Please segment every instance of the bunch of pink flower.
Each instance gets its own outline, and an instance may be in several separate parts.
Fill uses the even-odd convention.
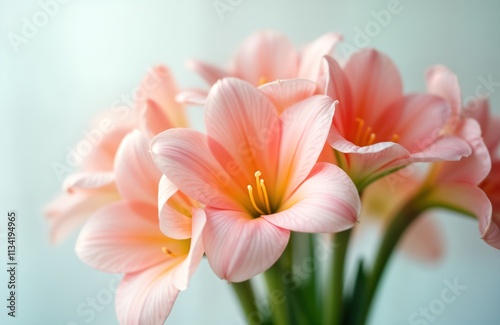
[[[427,73],[428,93],[404,94],[398,69],[386,55],[371,49],[359,50],[342,65],[333,58],[333,50],[342,37],[335,33],[326,34],[298,51],[284,35],[273,31],[263,31],[249,37],[238,50],[227,70],[197,61],[190,61],[188,65],[207,81],[209,89],[179,89],[167,67],[157,67],[154,72],[159,78],[156,87],[148,89],[146,104],[137,106],[127,120],[120,120],[86,158],[81,170],[65,178],[64,193],[46,207],[52,241],[59,242],[74,229],[82,225],[75,250],[85,263],[99,270],[125,274],[116,294],[116,313],[121,324],[164,324],[179,292],[186,289],[190,278],[204,256],[216,274],[234,285],[250,323],[269,321],[279,324],[287,323],[290,318],[338,324],[364,324],[379,279],[393,249],[410,224],[430,208],[441,207],[478,218],[481,238],[492,247],[500,248],[500,161],[496,155],[500,140],[500,120],[489,117],[487,99],[483,98],[462,107],[457,78],[443,66],[432,67]],[[386,227],[374,269],[361,269],[363,299],[343,292],[343,267],[350,229],[362,224],[364,218],[383,214]],[[292,267],[296,243],[312,249],[318,240],[334,241],[338,245],[328,283],[319,285],[315,271],[297,290],[279,279]],[[271,319],[254,319],[259,306],[244,301],[255,298],[250,279],[265,272],[270,289],[279,288],[287,298],[287,303],[276,307]],[[203,105],[206,134],[190,128],[184,109],[187,104]],[[415,229],[411,247],[428,244],[435,250],[440,237],[419,242],[419,235],[432,228],[431,224]],[[349,306],[360,311],[357,317],[346,315],[346,297],[352,297]],[[314,296],[314,305],[302,304],[306,292]],[[314,236],[320,233],[338,236]]]

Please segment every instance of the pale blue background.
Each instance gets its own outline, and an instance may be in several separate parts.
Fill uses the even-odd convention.
[[[73,252],[75,235],[57,247],[49,246],[47,238],[47,226],[41,214],[41,207],[59,191],[60,181],[52,171],[51,163],[64,160],[67,146],[75,145],[94,113],[110,106],[120,95],[130,93],[151,66],[162,62],[170,66],[182,86],[202,85],[200,79],[184,69],[184,59],[195,57],[222,64],[244,37],[262,27],[282,30],[298,45],[329,31],[341,31],[352,45],[357,29],[374,20],[370,12],[387,8],[389,1],[287,1],[243,0],[221,20],[209,0],[183,1],[137,1],[99,0],[70,1],[16,53],[8,41],[9,32],[20,33],[24,17],[30,18],[41,9],[37,1],[0,0],[0,211],[2,221],[8,209],[17,209],[19,213],[19,317],[14,321],[5,317],[6,271],[0,271],[0,323],[5,324],[41,325],[46,324],[116,324],[112,301],[90,321],[76,311],[78,305],[106,290],[113,277],[92,269],[80,262]],[[392,17],[392,21],[370,40],[369,45],[389,53],[401,70],[407,91],[424,90],[423,69],[435,63],[445,63],[459,75],[464,97],[473,94],[481,76],[500,81],[500,4],[496,1],[459,1],[401,0],[402,12]],[[476,221],[446,215],[438,218],[445,229],[448,254],[440,264],[433,266],[422,265],[398,255],[387,274],[390,279],[384,286],[374,312],[372,324],[382,325],[409,324],[408,317],[421,306],[426,306],[441,293],[444,279],[457,279],[468,288],[431,324],[467,325],[472,324],[495,325],[500,314],[500,253],[483,244],[479,238]],[[240,314],[228,285],[211,274],[205,262],[193,279],[188,291],[181,293],[167,324],[240,324]],[[500,115],[500,91],[496,87],[491,94],[493,108]],[[5,266],[4,239],[1,240],[0,263]],[[197,126],[201,125],[201,116],[192,111]],[[5,222],[1,221],[0,233],[5,231]]]

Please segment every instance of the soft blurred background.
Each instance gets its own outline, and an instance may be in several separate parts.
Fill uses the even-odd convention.
[[[390,55],[400,68],[407,92],[425,90],[424,70],[436,63],[445,64],[458,74],[464,98],[474,94],[476,88],[487,80],[493,81],[486,90],[490,95],[493,109],[500,115],[500,70],[500,2],[493,0],[474,1],[456,0],[437,1],[425,0],[328,1],[266,0],[119,1],[0,0],[0,232],[0,262],[3,270],[6,264],[5,232],[7,210],[17,210],[19,214],[18,227],[18,313],[15,319],[6,316],[7,272],[0,271],[0,324],[50,324],[116,324],[113,301],[115,278],[90,268],[78,260],[74,252],[75,234],[58,246],[49,245],[46,223],[41,208],[59,192],[61,181],[52,168],[55,162],[63,163],[70,147],[75,145],[95,114],[109,107],[123,95],[130,95],[151,66],[163,63],[169,65],[182,87],[204,84],[199,78],[184,68],[185,59],[197,58],[223,65],[236,47],[251,33],[266,28],[282,30],[298,46],[328,31],[338,31],[344,34],[347,44],[357,47],[375,47]],[[439,298],[447,280],[466,286],[465,290],[434,319],[415,324],[496,325],[500,315],[500,253],[480,241],[476,220],[448,215],[437,215],[447,247],[446,257],[438,264],[423,264],[398,254],[390,265],[371,318],[371,325],[412,324],[408,317]],[[180,295],[166,324],[244,324],[228,284],[212,275],[207,263],[203,263],[187,290]],[[377,13],[393,6],[398,9],[388,22],[377,23]],[[23,36],[27,22],[38,18],[40,27]],[[56,2],[47,21],[40,16],[44,6]],[[199,108],[189,111],[197,126],[203,125]],[[13,34],[26,38],[26,42],[12,45]],[[226,5],[227,12],[217,12],[215,5]],[[96,308],[88,304],[97,298]],[[360,35],[373,28],[366,37]]]

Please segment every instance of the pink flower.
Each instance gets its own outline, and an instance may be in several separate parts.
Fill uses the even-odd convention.
[[[452,113],[443,131],[448,134],[455,134],[464,138],[470,145],[472,149],[472,155],[455,162],[438,162],[433,164],[427,176],[403,170],[399,173],[393,174],[367,188],[366,195],[370,198],[368,208],[372,206],[379,207],[380,200],[375,200],[386,190],[391,189],[393,200],[386,206],[394,206],[395,202],[405,202],[406,198],[415,195],[417,191],[426,192],[427,196],[423,202],[433,207],[447,207],[478,218],[480,231],[483,239],[493,247],[500,248],[500,233],[498,229],[500,209],[499,199],[500,187],[500,167],[494,159],[500,140],[500,119],[490,116],[488,104],[486,99],[478,99],[471,102],[462,108],[460,88],[456,76],[444,66],[435,66],[427,71],[427,84],[429,92],[444,98],[452,108]],[[406,250],[424,257],[430,257],[429,253],[442,251],[443,247],[440,239],[440,235],[431,219],[419,217],[419,224],[412,227],[404,239],[403,245]],[[490,155],[494,161],[490,164]]]
[[[440,206],[450,208],[478,218],[480,231],[483,239],[493,247],[500,248],[500,237],[498,213],[492,212],[492,203],[494,202],[499,189],[500,180],[494,169],[490,169],[492,165],[490,155],[493,155],[500,140],[499,121],[490,116],[486,99],[475,100],[462,109],[460,89],[457,78],[453,73],[443,66],[435,66],[427,71],[427,83],[429,92],[440,96],[446,100],[452,108],[452,114],[443,132],[458,135],[467,140],[473,150],[471,155],[456,162],[442,162],[434,163],[426,179],[421,181],[427,194],[425,201],[431,206]],[[429,229],[424,228],[422,233],[428,233]]]
[[[202,235],[208,261],[218,276],[233,282],[244,281],[264,271],[276,262],[286,247],[291,231],[310,232],[337,232],[353,226],[359,213],[360,204],[356,189],[347,175],[335,165],[316,162],[326,140],[334,110],[334,102],[328,97],[319,95],[310,97],[305,91],[302,96],[295,96],[296,102],[290,102],[286,95],[294,87],[305,89],[292,81],[275,82],[258,89],[243,80],[228,78],[217,82],[209,93],[205,109],[205,120],[207,135],[188,129],[170,129],[153,139],[151,146],[154,161],[166,176],[184,193],[205,205],[207,221]],[[280,115],[276,106],[286,107]]]
[[[317,81],[321,73],[322,57],[327,54],[331,54],[336,44],[340,42],[342,38],[340,34],[331,32],[323,35],[305,46],[302,50],[298,51],[286,36],[276,31],[266,30],[251,34],[237,50],[228,69],[222,69],[200,61],[194,60],[188,61],[188,67],[198,73],[209,85],[213,85],[220,79],[230,76],[245,80],[252,84],[257,86],[280,79],[288,79],[299,78]],[[178,100],[198,103],[203,103],[208,92],[201,90],[188,90],[179,95]]]
[[[201,234],[205,221],[205,212],[189,202],[183,205],[165,205],[163,214],[181,213],[192,221],[189,225],[189,235],[180,240],[168,237],[161,232],[158,216],[158,183],[162,175],[154,164],[148,152],[150,139],[137,130],[125,137],[118,150],[115,161],[116,185],[122,200],[104,207],[96,212],[87,222],[83,228],[77,241],[76,250],[79,257],[92,267],[109,272],[125,273],[116,294],[116,311],[121,324],[163,324],[171,309],[180,290],[186,290],[189,279],[197,267],[203,255],[203,248]],[[174,202],[181,194],[175,189],[164,198]]]
[[[115,186],[113,169],[114,157],[122,139],[134,126],[134,122],[130,117],[118,121],[109,132],[103,133],[102,138],[92,149],[82,162],[81,171],[73,173],[67,176],[63,184],[63,192],[45,207],[44,212],[50,226],[50,238],[53,243],[59,243],[65,238],[76,228],[80,227],[89,217],[93,213],[102,207],[116,201],[120,198]],[[114,116],[110,110],[101,115],[98,121]],[[93,125],[98,126],[99,122]]]
[[[491,165],[490,156],[481,136],[481,131],[478,123],[473,119],[467,119],[461,122],[457,132],[470,143],[473,149],[473,153],[469,156],[457,162],[440,162],[435,164],[425,182],[427,190],[426,201],[430,206],[445,207],[473,216],[477,217],[479,224],[479,229],[482,236],[485,241],[492,246],[500,249],[500,233],[496,234],[492,227],[499,228],[494,224],[492,224],[492,207],[487,195],[477,186],[483,181],[490,171]]]
[[[490,174],[478,185],[486,194],[491,202],[493,209],[492,220],[488,229],[488,233],[497,233],[497,228],[500,227],[500,159],[499,155],[500,141],[500,118],[491,114],[487,98],[483,98],[469,102],[463,109],[462,115],[476,119],[479,123],[481,127],[483,140],[488,150],[492,161]]]
[[[483,181],[478,185],[486,194],[492,205],[492,217],[486,221],[486,227],[483,233],[483,239],[490,243],[496,248],[500,248],[500,159],[499,155],[500,141],[500,118],[491,115],[487,98],[482,98],[470,102],[463,108],[462,116],[468,116],[477,120],[481,127],[483,140],[487,148],[492,161],[491,164],[491,171]]]
[[[64,239],[71,231],[80,226],[98,209],[120,199],[115,183],[115,177],[113,169],[116,152],[124,136],[140,124],[141,129],[151,137],[173,126],[185,127],[187,124],[184,112],[183,106],[175,101],[178,90],[174,80],[166,67],[158,66],[152,72],[155,77],[152,85],[151,78],[146,77],[139,88],[143,91],[146,103],[144,107],[137,105],[139,107],[117,107],[107,111],[98,117],[92,128],[98,128],[102,120],[110,120],[112,124],[110,132],[102,132],[102,138],[92,147],[92,151],[86,156],[79,171],[69,175],[65,180],[63,186],[64,192],[60,195],[46,207],[44,212],[50,224],[50,236],[52,242],[57,243]]]
[[[325,74],[327,78],[326,94],[340,101],[328,140],[336,153],[337,163],[350,175],[358,188],[362,188],[381,177],[413,162],[424,161],[457,160],[464,156],[469,155],[471,150],[465,141],[453,136],[442,136],[441,131],[450,116],[450,108],[442,98],[428,94],[418,94],[404,95],[400,76],[396,67],[388,57],[374,50],[365,49],[353,55],[342,69],[333,58],[327,56]]]
[[[114,184],[121,200],[115,203],[109,204],[100,209],[87,221],[79,236],[76,249],[80,258],[91,266],[104,271],[125,273],[117,292],[116,301],[116,311],[121,324],[163,324],[171,309],[180,290],[186,290],[189,279],[197,267],[204,253],[201,237],[201,233],[205,223],[205,214],[196,202],[190,200],[164,177],[154,164],[148,151],[151,138],[160,132],[175,126],[185,126],[186,122],[182,106],[173,100],[178,90],[166,69],[160,67],[157,73],[162,77],[160,85],[149,92],[146,105],[140,108],[137,123],[139,130],[132,131],[122,140],[113,160]],[[166,216],[180,216],[189,220],[182,229],[169,227],[170,221],[163,221]],[[166,234],[160,231],[167,229]],[[170,232],[176,235],[169,237]]]

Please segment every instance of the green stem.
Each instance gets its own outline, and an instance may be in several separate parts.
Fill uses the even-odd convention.
[[[360,308],[357,312],[354,324],[359,325],[363,325],[366,323],[375,294],[385,269],[392,254],[400,239],[407,229],[413,222],[426,208],[417,203],[421,203],[421,195],[418,195],[406,204],[407,205],[393,218],[386,231],[381,242],[372,271],[368,276],[367,283]]]
[[[351,230],[345,230],[347,231],[340,232],[334,235],[335,252],[332,261],[331,269],[333,273],[330,286],[327,290],[324,308],[324,320],[323,324],[328,325],[340,325],[342,320],[344,279],[345,259],[347,251]]]
[[[232,283],[231,285],[233,288],[239,301],[244,313],[246,319],[250,324],[249,318],[254,314],[258,313],[256,302],[256,297],[250,280],[238,283]]]
[[[289,324],[288,317],[289,311],[287,311],[287,293],[281,277],[280,266],[278,261],[269,269],[264,273],[268,289],[269,301],[269,308],[272,312],[273,324],[276,325],[285,325]]]
[[[317,295],[318,293],[317,278],[316,280],[317,275],[315,270],[320,266],[318,265],[314,265],[311,273],[308,280],[306,291],[309,303],[312,306],[314,315],[318,315],[319,310],[318,307],[318,299]],[[312,259],[314,263],[318,263],[315,254],[315,247],[316,243],[315,238],[315,234],[307,234],[309,243],[308,257]]]

